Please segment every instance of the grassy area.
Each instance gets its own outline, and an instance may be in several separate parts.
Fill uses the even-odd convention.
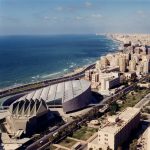
[[[55,149],[60,150],[64,150],[66,149],[58,148],[56,147],[52,145],[53,146],[49,146],[51,147],[44,149],[47,150],[57,150]]]
[[[149,106],[150,106],[150,102],[146,105]]]
[[[96,131],[97,133],[97,129],[92,128],[84,126],[82,127],[78,130],[75,132],[74,132],[72,137],[78,139],[82,140],[86,140],[90,138]]]
[[[66,138],[63,140],[59,143],[57,143],[65,147],[70,148],[75,144],[77,143],[77,142],[71,139],[67,138]]]
[[[149,89],[139,89],[137,90],[132,92],[126,95],[123,99],[124,99],[124,103],[120,105],[118,106],[120,106],[120,110],[123,110],[127,107],[132,107],[136,104],[150,92]]]
[[[50,146],[50,150],[56,150],[58,148],[52,145]]]
[[[142,113],[145,113],[150,114],[150,102],[142,108]]]

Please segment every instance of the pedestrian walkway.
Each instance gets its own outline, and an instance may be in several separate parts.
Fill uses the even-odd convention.
[[[81,140],[71,137],[67,137],[70,139],[78,142],[85,143],[87,142],[82,140]]]
[[[94,140],[92,139],[95,139],[97,137],[98,133],[97,132],[87,140],[87,144],[88,143],[92,141]]]
[[[70,150],[70,149],[61,145],[57,144],[54,144],[52,145],[58,148],[60,148],[66,150]]]
[[[148,94],[142,99],[133,107],[137,108],[141,108],[140,109],[150,101],[150,93]]]

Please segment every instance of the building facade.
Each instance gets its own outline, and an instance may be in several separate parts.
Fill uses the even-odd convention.
[[[108,118],[107,122],[103,127],[99,129],[98,134],[97,141],[92,142],[88,144],[88,149],[92,148],[94,150],[98,150],[101,148],[105,150],[105,149],[109,148],[113,150],[117,150],[118,146],[120,146],[129,138],[130,134],[133,129],[137,128],[140,121],[140,110],[136,108],[133,108],[129,107],[127,108],[117,116],[112,116],[109,118]]]

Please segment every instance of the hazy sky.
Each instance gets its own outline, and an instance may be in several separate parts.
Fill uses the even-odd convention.
[[[137,32],[150,33],[150,0],[0,0],[0,35],[11,34],[72,34],[95,33],[118,32]]]

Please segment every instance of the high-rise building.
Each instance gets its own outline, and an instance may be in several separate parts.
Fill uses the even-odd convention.
[[[139,74],[143,73],[143,63],[139,63],[136,67],[136,69],[137,67],[136,72]]]
[[[149,59],[145,59],[144,61],[143,59],[143,73],[149,73],[150,69],[150,60]]]
[[[130,60],[129,63],[129,71],[131,71],[131,72],[136,70],[136,62],[133,58],[133,60]]]
[[[139,59],[140,59],[139,55],[133,54],[131,58],[132,61],[133,59],[137,62],[135,63],[139,63]]]
[[[108,61],[110,66],[116,66],[115,63],[115,61],[112,61],[115,59],[115,55],[113,54],[107,54],[106,57]]]
[[[101,85],[99,91],[101,94],[108,95],[110,91],[109,90],[119,85],[120,83],[120,78],[118,74],[119,73],[102,73],[104,74],[100,74],[99,78]]]
[[[92,70],[87,70],[85,73],[85,79],[91,81],[92,77],[92,75],[94,71],[91,69]]]
[[[105,57],[107,56],[102,56],[100,60],[101,66],[102,68],[106,68],[109,64],[109,62],[107,58]]]
[[[96,61],[95,69],[96,68],[98,70],[102,69],[101,68],[101,63],[99,59],[98,61]]]
[[[118,115],[109,117],[107,118],[107,122],[103,127],[99,129],[98,133],[98,137],[93,140],[92,142],[88,143],[88,150],[89,150],[92,148],[94,150],[104,149],[108,149],[109,148],[113,150],[117,150],[118,146],[120,146],[129,138],[130,134],[131,133],[133,129],[137,128],[138,125],[140,121],[140,109],[136,108],[134,108],[128,107],[127,109],[122,112]]]
[[[114,60],[115,66],[119,66],[119,55],[116,54]],[[113,61],[113,60],[112,59],[112,61]]]
[[[126,64],[126,60],[125,56],[121,55],[123,56],[120,56],[119,60],[119,64],[120,70],[121,72],[125,72],[126,70],[126,66],[127,68]]]
[[[127,67],[129,64],[129,62],[131,58],[130,53],[126,53],[125,55],[124,53],[126,65]]]
[[[95,82],[99,82],[99,74],[98,73],[94,73],[93,75],[92,73],[92,82],[94,83]]]

